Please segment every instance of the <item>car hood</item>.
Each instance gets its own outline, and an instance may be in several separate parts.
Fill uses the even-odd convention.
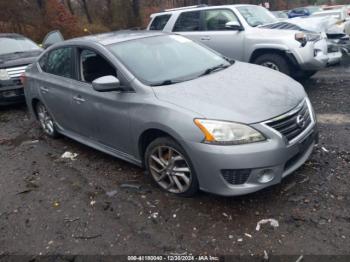
[[[340,33],[341,29],[336,26],[337,20],[333,18],[329,17],[298,17],[279,22],[262,26],[262,28],[291,30],[298,31],[300,30],[309,32],[326,33]]]
[[[20,53],[13,53],[0,55],[0,68],[6,68],[21,65],[32,64],[41,53],[43,51],[39,50],[37,51],[32,51]]]
[[[273,118],[291,110],[301,102],[306,96],[304,89],[300,84],[289,77],[283,74],[264,67],[240,62],[236,62],[234,65],[227,69],[194,80],[172,85],[166,86],[153,87],[156,97],[161,100],[168,102],[189,110],[195,113],[196,117],[202,117],[206,118],[240,122],[249,124],[256,123]]]

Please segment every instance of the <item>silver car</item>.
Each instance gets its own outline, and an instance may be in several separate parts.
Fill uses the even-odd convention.
[[[264,26],[278,22],[278,19],[271,14],[268,10],[260,6],[252,5],[233,5],[211,6],[200,5],[200,6],[170,9],[160,13],[151,14],[151,21],[147,29],[152,31],[161,30],[165,32],[173,32],[187,37],[193,40],[204,44],[222,54],[226,56],[240,61],[253,63],[269,67],[298,79],[310,77],[320,70],[326,67],[329,59],[327,48],[327,39],[321,34],[309,32],[309,33],[298,30],[287,30],[290,28],[285,28],[278,30],[271,28],[264,28]]]
[[[45,133],[53,138],[62,134],[94,148],[145,168],[156,183],[166,191],[183,196],[190,196],[200,190],[226,196],[247,194],[278,183],[302,165],[310,156],[317,138],[315,115],[309,100],[302,86],[287,76],[268,68],[230,60],[209,49],[181,36],[156,32],[117,32],[75,39],[51,46],[25,73],[25,93],[28,106],[34,117],[38,119]]]

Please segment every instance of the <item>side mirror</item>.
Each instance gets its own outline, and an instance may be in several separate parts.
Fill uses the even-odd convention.
[[[96,91],[101,92],[120,91],[124,90],[121,87],[119,79],[111,75],[109,75],[107,76],[102,77],[95,79],[92,83],[93,89]]]
[[[236,21],[232,21],[227,23],[226,22],[225,27],[228,29],[238,31],[243,31],[244,29],[240,23]]]

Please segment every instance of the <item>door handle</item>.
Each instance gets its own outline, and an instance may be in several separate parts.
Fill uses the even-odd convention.
[[[201,41],[207,41],[211,40],[211,37],[209,36],[202,36],[201,39]]]
[[[49,89],[44,87],[40,87],[40,91],[41,89],[42,93],[46,93],[49,92]]]
[[[83,98],[79,96],[75,96],[74,98],[73,96],[73,100],[74,100],[79,103],[82,103],[87,101]]]

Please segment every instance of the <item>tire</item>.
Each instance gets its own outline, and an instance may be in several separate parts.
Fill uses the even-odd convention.
[[[254,63],[263,66],[270,68],[274,70],[279,71],[287,75],[291,75],[291,69],[288,60],[284,57],[282,55],[270,53],[266,53],[258,57],[254,60]]]
[[[162,190],[183,197],[192,197],[199,191],[199,183],[192,164],[184,149],[175,141],[169,137],[162,137],[154,140],[147,148],[145,154],[145,167],[152,179]],[[180,169],[183,172],[179,172]]]
[[[60,137],[53,119],[48,111],[46,107],[41,101],[37,102],[35,106],[35,110],[37,117],[38,120],[41,126],[41,127],[45,134],[52,138],[56,138]]]
[[[295,74],[295,78],[299,80],[306,80],[310,78],[318,72],[316,71],[299,71]]]

